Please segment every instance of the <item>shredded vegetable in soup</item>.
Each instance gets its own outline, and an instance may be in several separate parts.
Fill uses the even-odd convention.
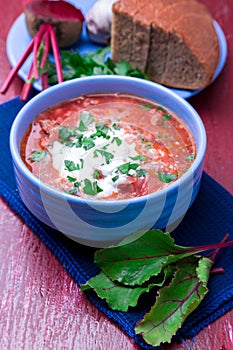
[[[126,199],[145,195],[161,189],[177,179],[185,173],[195,159],[195,144],[192,134],[185,123],[177,115],[151,100],[144,99],[133,95],[126,95],[125,94],[102,94],[84,95],[61,103],[41,112],[34,120],[30,126],[23,140],[21,147],[21,153],[26,165],[40,180],[57,189],[73,195],[84,198],[113,200],[118,199]]]

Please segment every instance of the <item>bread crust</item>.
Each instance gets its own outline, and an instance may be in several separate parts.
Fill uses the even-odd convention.
[[[118,0],[113,6],[113,21],[117,21],[118,25],[118,31],[116,31],[116,25],[112,30],[112,57],[114,62],[118,62],[123,59],[129,61],[134,68],[139,68],[142,72],[147,73],[150,79],[156,82],[173,87],[188,89],[197,89],[205,87],[210,83],[216,70],[219,59],[219,47],[218,38],[213,23],[213,19],[204,4],[199,3],[195,0],[164,0],[150,1],[143,5],[141,0]],[[122,37],[123,28],[125,28],[122,19],[125,15],[131,31]],[[122,49],[117,51],[117,42],[121,42]],[[133,3],[133,11],[131,7]]]

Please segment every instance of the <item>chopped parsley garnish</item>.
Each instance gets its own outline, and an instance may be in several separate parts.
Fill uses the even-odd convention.
[[[119,146],[123,143],[122,142],[121,139],[118,137],[113,137],[113,141],[111,142],[114,142],[115,141],[118,147]]]
[[[60,143],[61,143],[68,147],[72,147],[76,145],[75,144],[73,141],[60,141]]]
[[[70,129],[69,129],[65,126],[61,126],[59,129],[59,137],[64,140],[66,140],[71,136],[71,132]]]
[[[151,104],[147,103],[146,104],[142,104],[141,107],[144,109],[152,109],[153,107]]]
[[[139,164],[137,163],[132,163],[129,162],[125,163],[121,165],[117,168],[117,171],[122,172],[120,173],[125,174],[129,176],[133,176],[129,173],[131,169],[132,170],[136,170],[139,166]]]
[[[110,152],[107,151],[103,149],[96,149],[94,152],[94,158],[97,157],[98,157],[98,153],[103,157],[105,158],[106,164],[109,164],[114,157],[114,155]]]
[[[59,132],[59,138],[63,140],[63,141],[70,142],[71,142],[70,138],[74,136],[79,137],[80,135],[78,131],[78,129],[77,127],[67,128],[66,126],[62,125],[61,127],[60,125]]]
[[[142,155],[138,155],[136,156],[132,156],[130,157],[131,159],[137,161],[135,160],[145,161],[146,159],[146,157]]]
[[[69,160],[64,160],[64,163],[67,170],[71,172],[76,170],[80,170],[80,166],[79,164],[75,164],[73,161]]]
[[[147,174],[147,170],[143,169],[137,169],[136,172],[136,176],[138,177],[142,177],[146,175]]]
[[[46,157],[47,153],[47,151],[43,150],[39,151],[34,151],[29,159],[32,161],[37,162],[41,162]]]
[[[118,124],[114,123],[113,122],[112,127],[116,130],[120,130],[120,126]]]
[[[178,175],[176,174],[166,173],[162,172],[158,172],[158,177],[161,182],[168,183],[177,179],[178,177]]]
[[[79,188],[81,184],[79,181],[77,181],[74,183],[74,187],[79,189]]]
[[[82,141],[82,147],[86,150],[88,150],[94,147],[95,145],[94,141],[90,138],[84,138]]]
[[[101,176],[101,172],[99,170],[95,170],[93,174],[93,178],[95,179],[99,179]]]
[[[193,161],[195,157],[193,154],[188,156],[184,159],[188,161]]]
[[[76,178],[69,176],[67,176],[68,181],[73,183],[74,182],[76,181]]]
[[[163,116],[164,120],[168,120],[170,118],[170,114],[166,113],[164,113]]]
[[[110,129],[108,125],[106,123],[102,122],[96,124],[96,128],[97,132],[99,132],[102,134],[100,135],[106,138],[111,138],[109,137],[111,136],[107,135]]]
[[[142,143],[145,145],[146,149],[151,149],[153,145],[152,142],[142,140]]]
[[[78,129],[79,130],[82,132],[87,130],[89,125],[93,122],[94,118],[90,113],[86,111],[82,111],[80,117],[80,119]]]
[[[92,183],[89,179],[85,178],[87,179],[84,179],[84,185],[83,190],[85,194],[93,195],[93,196],[100,192],[104,191],[98,186],[97,181],[95,181]]]
[[[119,178],[119,176],[117,175],[113,177],[112,180],[114,182],[116,182]]]

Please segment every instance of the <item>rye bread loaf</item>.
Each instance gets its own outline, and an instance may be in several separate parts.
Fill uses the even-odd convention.
[[[175,3],[180,2],[184,0],[156,0],[156,8],[153,1],[149,2],[143,2],[143,7],[139,8],[141,9],[135,13],[133,23],[133,46],[131,52],[130,62],[132,62],[132,66],[139,69],[144,72],[146,69],[148,57],[148,53],[150,48],[151,42],[151,24],[155,17],[159,16],[160,12],[165,8]],[[189,1],[195,1],[191,0]]]
[[[113,6],[112,35],[112,58],[115,63],[125,60],[131,63],[134,68],[138,68],[148,75],[151,80],[168,86],[185,89],[198,89],[207,86],[211,81],[215,72],[219,59],[219,47],[218,38],[213,24],[213,20],[210,14],[204,5],[194,0],[151,0],[146,3],[141,0],[118,0]]]
[[[124,1],[117,1],[116,6],[113,3],[113,8],[115,9],[114,14],[112,18],[112,26],[113,28],[111,34],[111,46],[114,47],[115,59],[113,59],[117,62],[121,61],[121,57],[125,57],[123,59],[129,62],[131,61],[131,53],[133,49],[133,35],[134,31],[133,29],[134,25],[133,18],[134,16],[140,9],[143,6],[141,1],[135,0],[128,0]]]

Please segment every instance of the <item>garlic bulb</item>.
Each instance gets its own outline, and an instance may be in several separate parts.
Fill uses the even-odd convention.
[[[110,44],[111,34],[112,11],[112,5],[117,0],[98,0],[89,11],[86,18],[86,23],[87,33],[90,39],[95,42],[101,44]]]

